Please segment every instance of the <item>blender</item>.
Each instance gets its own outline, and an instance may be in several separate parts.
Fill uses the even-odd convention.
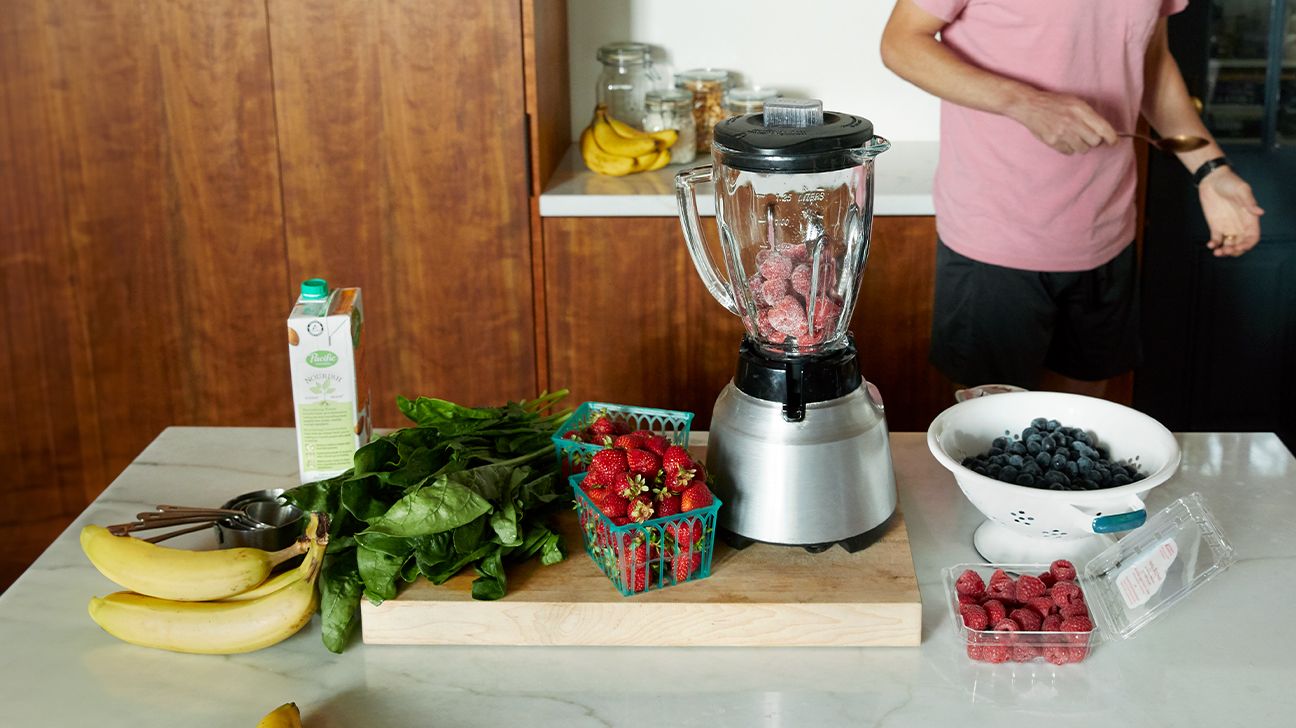
[[[838,544],[852,552],[871,543],[896,508],[896,488],[883,405],[877,389],[863,379],[849,325],[869,247],[872,221],[873,159],[889,147],[866,118],[824,110],[819,100],[781,98],[767,101],[763,113],[729,117],[714,128],[712,164],[679,172],[676,179],[678,207],[690,257],[711,295],[744,323],[745,335],[739,347],[736,373],[715,402],[706,459],[717,493],[726,505],[719,514],[721,534],[734,547],[757,542],[804,547],[814,553]],[[716,265],[700,226],[695,187],[712,181],[723,268]]]

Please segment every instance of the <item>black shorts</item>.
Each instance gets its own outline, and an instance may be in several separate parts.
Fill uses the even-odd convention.
[[[1076,272],[1033,272],[978,262],[956,252],[937,240],[935,291],[930,362],[957,384],[972,386],[994,382],[1036,389],[1042,368],[1074,379],[1092,381],[1105,379],[1138,367],[1142,356],[1139,332],[1138,279],[1134,244],[1129,245],[1113,260],[1092,270]]]

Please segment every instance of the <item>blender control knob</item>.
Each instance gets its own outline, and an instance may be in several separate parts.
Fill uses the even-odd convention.
[[[824,121],[822,100],[816,99],[782,98],[767,100],[763,110],[765,127],[788,127],[799,128],[823,125]]]

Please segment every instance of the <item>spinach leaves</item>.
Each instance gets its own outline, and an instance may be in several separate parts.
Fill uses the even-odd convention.
[[[470,408],[439,399],[397,397],[400,410],[416,424],[378,437],[355,452],[352,469],[333,478],[300,486],[287,492],[285,498],[304,510],[328,512],[332,524],[325,566],[319,578],[323,642],[333,652],[342,652],[357,623],[361,596],[376,604],[396,596],[400,584],[423,576],[438,585],[470,565],[475,568],[472,597],[483,600],[498,599],[506,593],[505,563],[538,556],[545,566],[563,560],[559,535],[551,530],[544,516],[567,492],[559,478],[550,437],[569,413],[550,411],[568,392],[563,390],[528,401],[512,402],[497,408]]]

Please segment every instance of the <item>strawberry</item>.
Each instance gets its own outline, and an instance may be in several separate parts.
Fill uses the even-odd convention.
[[[609,449],[596,453],[591,460],[589,467],[587,478],[594,477],[596,483],[602,482],[608,484],[616,483],[619,475],[628,471],[628,465],[625,451]]]
[[[713,497],[705,483],[695,480],[681,493],[681,510],[685,512],[711,505],[713,501]]]
[[[670,446],[670,441],[666,438],[660,435],[650,433],[645,439],[646,443],[645,448],[657,455],[661,458]]]
[[[649,489],[647,484],[642,475],[626,473],[619,476],[615,483],[615,489],[618,494],[627,499],[632,499],[644,494],[647,494]]]
[[[592,491],[589,495],[594,504],[602,513],[610,518],[622,517],[626,516],[629,506],[629,500],[614,492],[609,487],[604,489]]]
[[[693,469],[693,462],[685,448],[676,445],[672,445],[667,448],[663,454],[661,466],[663,471],[668,478],[674,477],[681,469]]]
[[[656,500],[656,517],[665,517],[675,515],[681,512],[681,499],[679,495],[669,494],[671,495],[658,496]]]
[[[606,470],[601,469],[597,471],[587,471],[586,477],[582,479],[580,485],[583,490],[588,493],[592,489],[600,489],[610,484]]]
[[[697,551],[700,547],[695,545],[701,538],[703,534],[703,524],[696,519],[691,518],[678,523],[671,523],[666,526],[667,531],[675,541],[677,550],[684,553],[692,549]]]
[[[686,553],[681,553],[676,556],[673,563],[674,576],[676,584],[689,580],[692,574],[700,570],[702,554],[699,552],[694,552],[691,557]]]
[[[608,436],[614,436],[618,434],[616,423],[609,417],[605,414],[598,414],[591,423],[589,428],[593,434],[599,437]]]
[[[626,451],[627,463],[629,472],[643,475],[647,478],[655,477],[660,468],[660,462],[657,456],[651,452],[643,449],[631,449]]]
[[[680,493],[687,489],[694,482],[701,482],[696,479],[695,471],[690,468],[684,468],[679,470],[673,475],[667,475],[665,478],[665,485],[674,492]]]
[[[633,434],[621,435],[615,438],[612,446],[617,449],[628,450],[643,449],[646,445],[647,440],[641,435]]]
[[[629,501],[627,515],[632,521],[641,522],[648,520],[654,517],[654,508],[652,498],[646,493],[641,493]]]

